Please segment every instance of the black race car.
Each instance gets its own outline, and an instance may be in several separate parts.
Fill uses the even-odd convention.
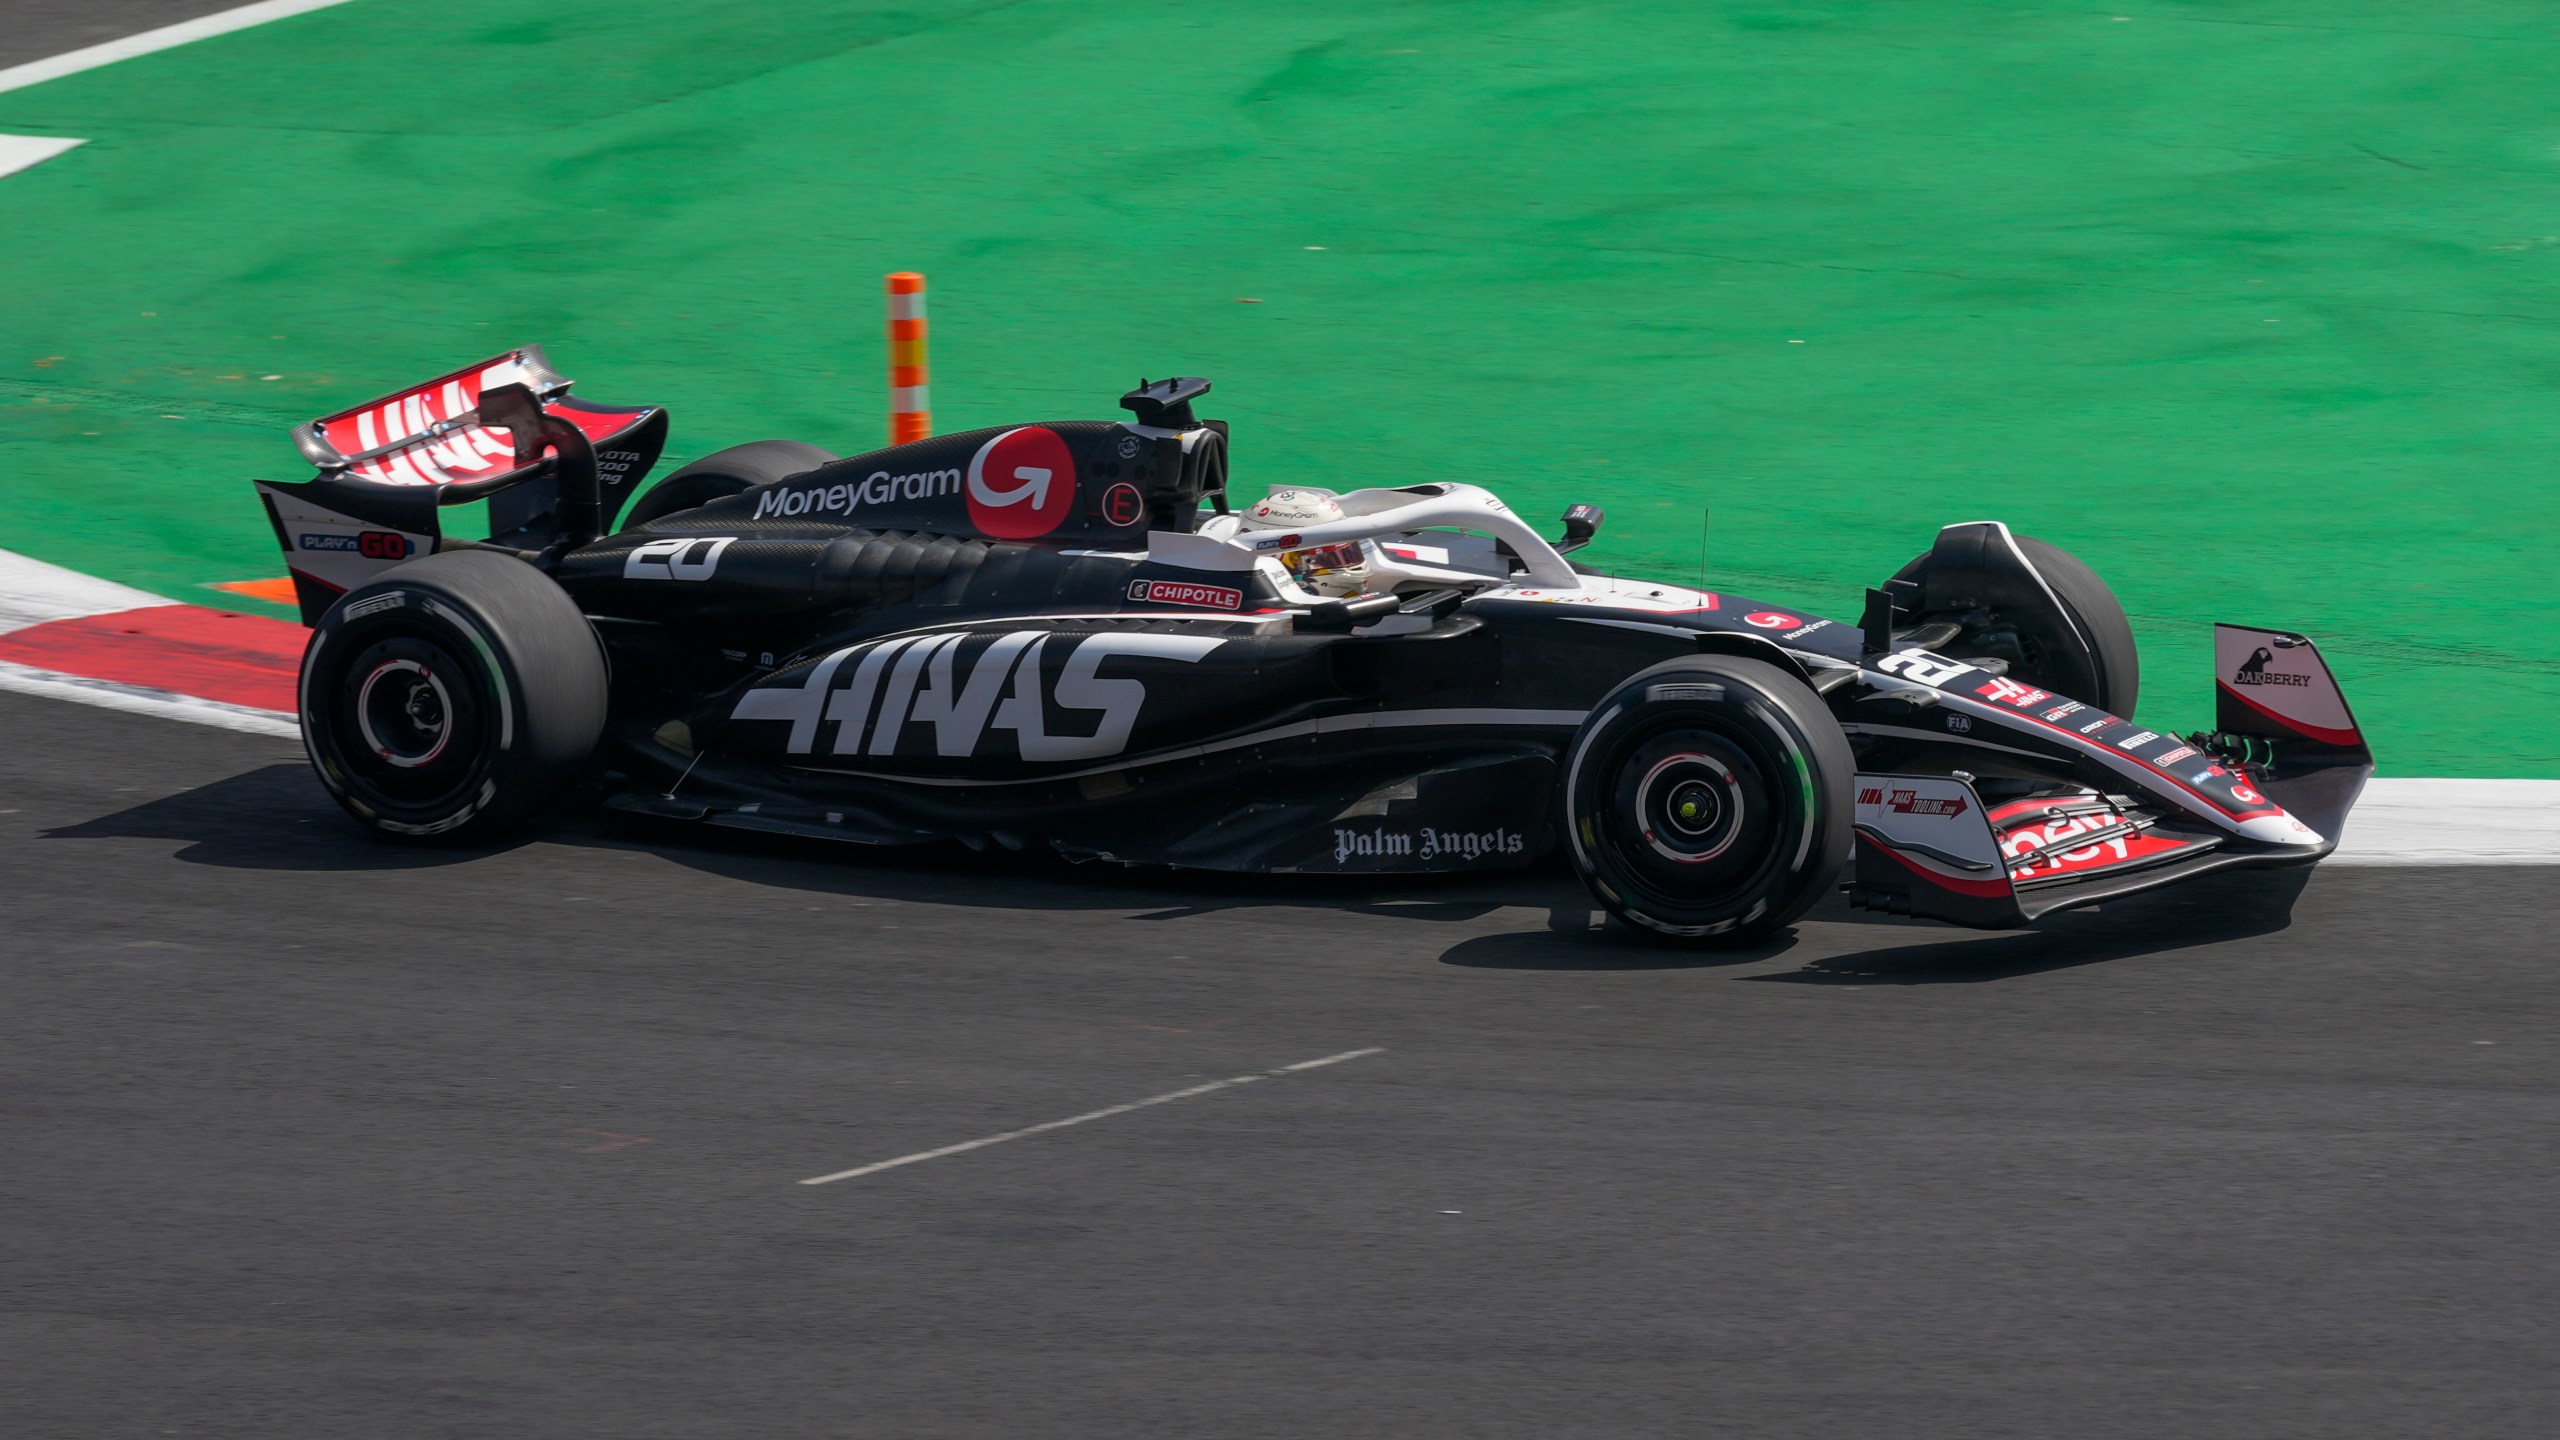
[[[1527,866],[1560,845],[1608,912],[1660,936],[1738,940],[1791,922],[1855,859],[1855,904],[1993,927],[2238,865],[2305,865],[2331,852],[2372,758],[2315,645],[2281,629],[2218,627],[2218,731],[2181,737],[2136,724],[2137,650],[2111,591],[2073,556],[1989,521],[1951,525],[1846,623],[1730,594],[1600,574],[1567,558],[1599,529],[1601,511],[1576,505],[1551,542],[1478,486],[1434,481],[1337,492],[1295,486],[1243,512],[1227,503],[1227,427],[1193,415],[1206,380],[1145,382],[1121,398],[1129,419],[1028,424],[943,436],[843,459],[806,444],[763,440],[685,465],[619,513],[664,444],[663,411],[586,405],[531,347],[305,426],[296,437],[317,478],[258,485],[314,632],[301,673],[301,723],[320,779],[358,821],[395,837],[481,838],[601,773],[615,809],[736,828],[887,844],[943,840],[1235,872],[1416,872]],[[438,507],[486,498],[491,539],[444,538]]]

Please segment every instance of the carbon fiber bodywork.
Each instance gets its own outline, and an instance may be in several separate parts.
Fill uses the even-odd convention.
[[[1557,849],[1561,775],[1596,705],[1649,666],[1702,654],[1762,660],[1817,694],[1855,751],[1859,903],[1975,924],[2002,924],[2230,864],[2300,864],[2326,854],[2371,760],[2308,641],[2265,631],[2224,714],[2233,736],[2181,741],[2057,692],[2056,675],[2130,697],[2135,663],[2121,618],[2046,572],[2068,558],[1988,522],[1950,527],[1851,624],[1735,596],[1601,575],[1563,560],[1599,526],[1596,507],[1575,507],[1563,541],[1549,542],[1476,487],[1437,483],[1348,492],[1302,534],[1244,530],[1226,508],[1226,428],[1188,413],[1205,382],[1179,380],[1132,394],[1133,422],[1053,422],[949,435],[822,464],[609,534],[518,551],[568,593],[602,640],[612,677],[602,750],[618,809],[725,826],[892,845],[942,839],[1131,861],[1247,871],[1418,871],[1524,866]],[[399,552],[464,545],[434,534],[435,492],[326,474],[306,486],[263,486],[285,549]],[[1311,592],[1275,556],[1348,545],[1364,557],[1367,594]],[[479,412],[455,408],[418,435],[356,456],[461,455]],[[654,457],[662,414],[615,410],[622,431],[554,413],[538,421],[574,452],[573,421],[618,447],[637,434]],[[564,471],[561,494],[601,493],[607,517],[636,485],[597,486]],[[541,467],[519,434],[515,473],[537,479]]]

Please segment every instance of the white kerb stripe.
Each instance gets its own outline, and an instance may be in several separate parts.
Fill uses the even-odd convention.
[[[889,318],[894,321],[922,320],[926,318],[926,296],[920,291],[909,294],[892,293],[887,296]]]
[[[2327,863],[2341,865],[2475,865],[2560,864],[2560,780],[2394,778],[2369,780],[2346,823],[2339,847]]]
[[[893,410],[904,413],[918,413],[930,410],[929,386],[912,386],[908,387],[893,387],[891,401]]]
[[[78,618],[175,603],[163,597],[0,549],[0,633],[57,620]]]
[[[36,696],[279,738],[299,739],[301,728],[293,715],[125,683],[63,673],[0,660],[0,691]]]
[[[345,0],[263,0],[255,3],[1,70],[0,93],[27,87],[135,57],[345,3]]]
[[[1385,1047],[1369,1047],[1284,1066],[1264,1072],[1232,1077],[1078,1115],[817,1177],[797,1182],[806,1186],[833,1183],[933,1159],[941,1158],[1167,1103],[1382,1053]]]

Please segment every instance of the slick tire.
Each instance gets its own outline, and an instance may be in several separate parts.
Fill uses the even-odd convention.
[[[1608,912],[1643,934],[1704,944],[1744,944],[1791,923],[1815,902],[1845,865],[1851,848],[1853,755],[1838,724],[1812,690],[1795,676],[1763,661],[1719,656],[1670,660],[1634,675],[1594,707],[1570,749],[1563,783],[1567,846],[1574,868]]]
[[[2140,680],[2139,651],[2125,611],[2109,586],[2086,564],[2067,550],[2030,537],[2015,536],[2015,543],[2088,638],[2048,614],[2003,612],[2001,617],[2016,625],[2023,662],[2012,666],[2009,677],[2089,703],[2117,716],[2131,717],[2138,697]],[[1932,557],[1924,552],[1897,572],[1896,581],[1917,581]]]
[[[2120,717],[2134,714],[2139,691],[2139,651],[2126,613],[2108,585],[2088,565],[2063,549],[2029,537],[2017,537],[2018,546],[2088,633],[2093,643],[2085,649],[2075,636],[2020,633],[2027,663],[2016,671],[2026,682],[2076,697],[2086,692],[2099,707]]]
[[[761,485],[815,469],[840,458],[818,446],[788,440],[768,440],[734,446],[689,463],[656,484],[635,503],[622,525],[626,530]]]
[[[607,714],[608,667],[599,639],[579,608],[555,582],[522,560],[480,550],[434,554],[395,568],[340,598],[322,618],[307,647],[300,678],[301,723],[307,752],[325,787],[356,820],[383,834],[412,841],[473,842],[491,837],[543,806],[579,777],[594,754]]]

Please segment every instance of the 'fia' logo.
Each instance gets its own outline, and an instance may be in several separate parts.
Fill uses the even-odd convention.
[[[998,539],[1029,539],[1048,534],[1066,519],[1076,491],[1074,459],[1061,438],[1046,427],[1031,426],[1007,431],[990,440],[972,457],[966,473],[965,491],[971,522],[984,533]]]
[[[1043,651],[1052,632],[1021,631],[1000,635],[978,652],[963,679],[955,656],[969,631],[913,636],[847,647],[816,662],[801,685],[747,690],[732,711],[732,720],[785,720],[791,726],[784,748],[791,754],[813,753],[822,723],[835,724],[833,755],[893,756],[910,726],[930,727],[934,754],[948,758],[974,755],[987,731],[1011,731],[1021,760],[1034,763],[1098,759],[1124,751],[1148,692],[1142,680],[1099,676],[1104,660],[1126,657],[1195,663],[1226,642],[1223,638],[1152,634],[1094,634],[1077,638],[1048,688],[1048,700],[1064,711],[1099,712],[1090,734],[1052,734],[1043,697]],[[853,666],[849,682],[837,684],[848,663]]]

